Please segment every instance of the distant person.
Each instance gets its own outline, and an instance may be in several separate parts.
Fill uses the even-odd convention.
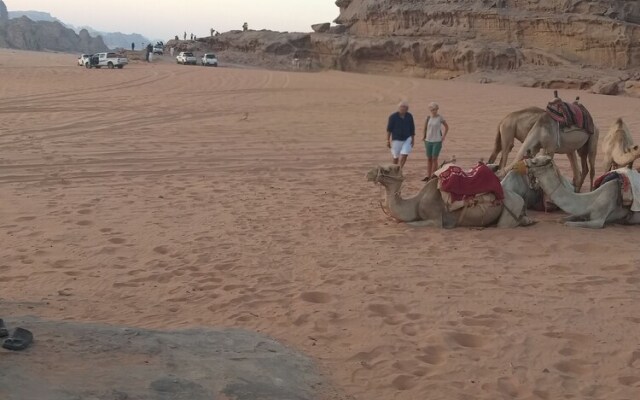
[[[431,114],[426,120],[425,125],[423,139],[425,146],[426,153],[428,164],[428,170],[427,175],[422,181],[427,181],[435,176],[432,175],[438,168],[438,158],[442,149],[444,142],[449,130],[449,127],[444,117],[439,114],[439,107],[437,103],[431,102],[428,107]]]
[[[178,34],[177,36],[176,34],[174,40],[177,41],[179,40]]]
[[[210,28],[210,36],[213,37],[214,35],[215,30],[212,28]]]
[[[194,33],[193,38],[193,40],[196,41],[197,39],[197,37]]]
[[[415,143],[415,125],[413,117],[408,111],[410,107],[406,101],[402,101],[398,106],[398,111],[392,114],[388,119],[387,132],[387,147],[391,149],[394,164],[399,164],[402,169]]]
[[[186,40],[186,37],[187,35],[185,30],[183,39]]]
[[[134,51],[135,49],[135,44],[133,41],[131,44],[131,51]]]
[[[145,58],[147,62],[150,62],[150,55],[153,51],[153,46],[149,43],[146,48],[146,54]]]
[[[243,31],[248,31],[248,23],[246,22],[244,22],[243,27],[242,25]]]
[[[174,49],[172,46],[170,49],[170,54],[172,58],[174,55]]]

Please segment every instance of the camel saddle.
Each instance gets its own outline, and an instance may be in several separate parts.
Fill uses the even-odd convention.
[[[492,170],[483,163],[480,163],[469,171],[465,171],[458,166],[450,165],[436,172],[438,179],[438,188],[447,207],[451,211],[466,207],[487,203],[495,204],[501,202],[504,198],[504,193],[500,181]]]
[[[577,101],[570,103],[556,100],[547,104],[546,111],[551,118],[558,122],[561,128],[577,127],[584,130],[591,135],[594,133],[595,129],[594,123],[591,115],[585,107]]]
[[[607,173],[596,179],[594,183],[594,190],[595,190],[609,181],[619,181],[622,206],[625,207],[630,207],[631,211],[637,212],[640,211],[640,174],[638,171],[624,167]]]

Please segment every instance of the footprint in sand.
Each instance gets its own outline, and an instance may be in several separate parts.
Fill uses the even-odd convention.
[[[403,390],[408,390],[416,386],[418,382],[417,378],[415,376],[405,375],[399,375],[392,381],[392,385],[395,389],[405,391]]]
[[[626,376],[624,377],[619,377],[618,380],[621,384],[627,386],[640,387],[640,385],[637,384],[640,383],[640,376]]]
[[[447,335],[449,341],[460,346],[470,348],[479,348],[484,346],[486,341],[484,337],[479,336],[471,334],[461,333],[451,333]]]
[[[443,347],[437,346],[429,346],[422,350],[423,354],[416,357],[416,359],[424,363],[432,365],[439,365],[445,362],[447,352]]]
[[[584,360],[573,359],[559,362],[553,365],[559,371],[566,374],[577,375],[582,375],[586,373],[588,369]]]
[[[330,294],[322,292],[305,292],[300,295],[301,299],[307,302],[319,304],[324,304],[328,303],[332,301],[332,297]]]
[[[93,224],[93,222],[88,220],[83,220],[76,222],[76,225],[83,226],[89,226]]]
[[[109,239],[109,242],[115,244],[122,244],[126,242],[126,240],[122,238],[113,238]]]
[[[77,213],[83,215],[87,215],[92,213],[93,211],[90,209],[80,209],[82,210],[78,210]]]
[[[394,306],[389,304],[370,304],[368,307],[369,310],[373,312],[375,316],[384,317],[388,317],[392,315],[396,314],[396,312]]]
[[[160,254],[165,255],[169,253],[169,248],[168,250],[167,246],[158,246],[154,248],[153,251]]]

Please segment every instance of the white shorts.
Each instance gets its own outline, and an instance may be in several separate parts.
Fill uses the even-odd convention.
[[[400,158],[400,155],[410,155],[412,148],[411,142],[412,144],[412,139],[411,137],[403,141],[395,141],[395,140],[391,142],[391,152],[394,159]]]

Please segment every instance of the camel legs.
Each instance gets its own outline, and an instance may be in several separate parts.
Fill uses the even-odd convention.
[[[640,224],[640,212],[631,212],[631,213],[626,220],[625,223],[631,225]]]
[[[599,220],[579,221],[570,221],[565,223],[566,226],[572,227],[585,228],[596,229],[600,229],[604,227],[605,222],[604,218]]]
[[[583,183],[586,176],[586,171],[580,171],[578,164],[576,152],[573,151],[567,154],[567,159],[568,157],[572,170],[573,176],[573,180],[572,182],[575,188],[575,192],[580,192],[580,189]],[[587,165],[586,164],[586,159],[583,164]]]
[[[497,228],[513,228],[519,226],[525,226],[533,224],[533,221],[526,216],[526,205],[521,196],[509,191],[504,191],[505,197],[503,203],[508,210],[503,209],[503,210],[497,223]]]

